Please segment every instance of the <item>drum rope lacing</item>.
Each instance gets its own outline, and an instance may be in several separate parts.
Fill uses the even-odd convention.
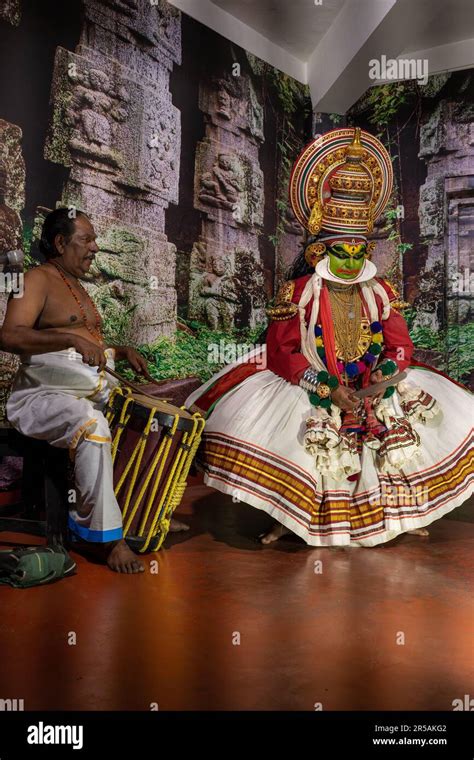
[[[133,503],[130,513],[127,517],[133,493],[139,474],[152,423],[159,408],[152,407],[143,431],[115,488],[115,495],[119,494],[133,465],[134,467],[122,509],[124,536],[127,534],[153,477],[154,481],[140,522],[138,536],[143,537],[148,519],[155,500],[172,443],[180,418],[179,414],[172,415],[172,406],[167,413],[173,417],[173,423],[166,431],[154,456],[143,484]],[[139,551],[146,551],[152,539],[156,537],[156,532],[158,521],[160,536],[155,551],[159,549],[168,532],[172,513],[181,501],[186,485],[186,481],[192,461],[197,451],[206,420],[198,413],[192,415],[193,425],[192,430],[184,432],[182,440],[177,447],[177,453],[172,465],[162,492],[144,545]],[[112,461],[115,462],[121,437],[131,417],[130,407],[135,401],[130,391],[117,388],[111,393],[106,414],[107,420],[111,426],[115,417],[114,402],[117,395],[125,396],[120,414],[119,421],[115,423],[116,430],[112,446]]]

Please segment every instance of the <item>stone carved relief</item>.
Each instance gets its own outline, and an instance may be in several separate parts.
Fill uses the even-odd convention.
[[[226,224],[251,228],[263,224],[263,175],[257,163],[254,163],[250,157],[241,153],[218,151],[219,146],[203,142],[198,145],[196,156],[196,177],[198,185],[195,201],[195,206],[206,212],[211,219],[218,218],[215,209],[221,209],[226,212],[225,217],[219,216],[219,220]]]
[[[212,104],[216,116],[220,117],[227,120],[232,121],[237,117],[240,105],[238,102],[242,96],[242,88],[241,83],[238,78],[228,76],[223,78],[215,78],[212,80],[214,100]]]
[[[97,243],[100,249],[93,266],[94,273],[105,275],[106,278],[123,283],[128,282],[145,285],[147,281],[148,275],[144,267],[144,261],[146,245],[145,239],[134,231],[126,226],[113,225],[105,227],[98,235]]]
[[[263,108],[259,101],[253,85],[249,78],[243,75],[235,76],[228,74],[221,77],[213,77],[207,82],[201,83],[199,98],[199,107],[206,114],[211,123],[235,134],[246,133],[252,136],[257,144],[264,141],[263,124]]]
[[[263,184],[263,174],[260,169],[251,173],[251,184],[249,196],[249,210],[250,224],[252,227],[259,226],[263,226],[264,193]]]
[[[87,163],[96,168],[107,170],[107,164],[113,171],[124,164],[118,147],[119,142],[117,126],[125,121],[129,113],[130,98],[117,66],[113,72],[107,73],[97,68],[91,61],[59,48],[56,54],[53,93],[53,118],[45,149],[45,157],[70,166],[76,161]]]
[[[425,114],[421,123],[419,157],[425,160],[427,165],[427,174],[425,182],[419,189],[419,207],[420,233],[427,245],[427,255],[423,270],[417,277],[418,293],[413,303],[417,311],[414,327],[428,327],[435,332],[442,327],[446,317],[441,307],[445,298],[443,282],[444,276],[449,281],[451,274],[450,267],[442,277],[438,272],[441,260],[450,263],[458,257],[458,237],[449,231],[454,229],[451,211],[456,193],[451,194],[451,185],[456,188],[461,178],[468,183],[474,172],[473,144],[463,123],[461,129],[455,118],[458,112],[458,102],[447,99],[441,101],[430,111]],[[461,180],[462,191],[459,196],[465,197],[468,193]],[[469,112],[469,104],[463,104],[463,113]],[[458,297],[452,299],[453,303],[462,300]]]
[[[201,189],[199,193],[199,197],[202,202],[214,206],[232,210],[241,198],[241,194],[244,189],[243,174],[236,158],[230,154],[220,153],[214,162],[211,171],[201,173]]]
[[[189,267],[189,297],[188,316],[193,319],[204,321],[203,306],[199,291],[203,273],[207,271],[207,252],[208,246],[205,240],[201,239],[194,242],[190,256]]]
[[[147,171],[143,179],[145,186],[152,188],[159,188],[163,192],[172,194],[173,198],[177,200],[177,180],[179,164],[179,128],[174,111],[167,105],[145,112],[144,117],[145,131],[145,144],[148,155],[148,160],[143,162],[143,166]]]
[[[253,289],[258,278],[259,258],[257,234],[263,225],[264,203],[264,189],[263,174],[259,164],[259,147],[264,138],[263,110],[257,91],[248,75],[233,76],[228,72],[201,80],[199,90],[199,107],[205,115],[206,135],[197,146],[195,164],[194,207],[203,212],[201,236],[191,252],[189,296],[189,316],[205,322],[214,329],[229,329],[235,326],[243,327],[254,323],[259,309],[257,296]],[[245,259],[248,265],[237,264]],[[237,270],[237,266],[241,267],[242,277]],[[262,311],[262,321],[266,318]]]
[[[207,243],[203,240],[199,240],[194,243],[191,254],[191,258],[190,262],[192,269],[203,272],[206,270],[207,248]]]
[[[181,21],[179,11],[164,0],[84,0],[86,18],[98,25],[122,37],[133,45],[143,49],[151,56],[161,60],[163,51],[176,63],[181,63]]]
[[[472,231],[474,227],[474,175],[445,179],[446,202],[448,207],[447,226],[445,239],[446,283],[447,308],[445,317],[448,324],[446,354],[448,372],[459,378],[463,376],[460,347],[462,326],[472,324],[474,312],[474,251],[472,243]],[[471,368],[470,378],[464,377],[462,382],[468,382],[471,386],[474,381],[474,372]]]
[[[241,285],[235,275],[233,267],[233,254],[228,251],[221,253],[216,241],[212,241],[211,246],[202,238],[193,244],[190,261],[190,281],[189,316],[207,324],[212,330],[233,330]]]
[[[268,298],[265,287],[265,271],[255,251],[238,245],[234,248],[226,248],[222,253],[217,240],[212,240],[210,247],[203,238],[193,244],[190,265],[190,280],[189,317],[205,323],[212,329],[229,331],[233,329],[262,324],[266,321],[265,308]]]
[[[84,22],[79,43],[74,53],[58,47],[56,55],[51,93],[52,113],[45,151],[45,158],[72,169],[62,194],[62,203],[76,205],[90,215],[99,236],[101,250],[96,260],[97,282],[89,286],[111,329],[117,324],[125,342],[135,345],[152,342],[161,335],[173,335],[176,327],[176,296],[175,283],[176,247],[167,240],[165,233],[165,210],[170,202],[177,202],[180,152],[180,113],[171,101],[169,78],[173,63],[181,60],[181,13],[164,0],[83,0]]]
[[[121,192],[123,186],[154,192],[168,201],[177,201],[178,192],[180,122],[178,110],[171,104],[169,93],[158,96],[153,88],[138,84],[128,79],[126,70],[113,61],[106,73],[97,67],[99,63],[58,48],[55,65],[55,84],[53,88],[53,116],[44,155],[51,160],[68,166],[85,167],[99,171],[110,178],[109,182],[118,184],[115,191]],[[141,135],[141,142],[137,143],[136,135]],[[114,191],[111,183],[105,188]],[[69,127],[65,131],[64,123]]]
[[[151,277],[155,277],[155,282],[168,287],[174,285],[174,261],[175,245],[160,238],[164,237],[147,230],[145,234],[130,224],[111,223],[107,220],[96,218],[96,230],[98,234],[98,245],[100,249],[92,270],[108,279],[115,279],[148,287]]]
[[[231,330],[234,326],[234,317],[238,302],[238,283],[233,275],[229,273],[227,263],[223,257],[215,256],[210,259],[209,270],[201,276],[197,291],[200,300],[205,321],[212,330],[222,329],[226,331]]]

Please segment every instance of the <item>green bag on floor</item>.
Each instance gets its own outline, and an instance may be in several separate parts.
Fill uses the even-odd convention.
[[[43,585],[62,578],[72,574],[76,567],[76,564],[65,550],[61,551],[39,546],[10,550],[0,550],[0,584],[9,585],[18,588],[26,588],[37,585]]]

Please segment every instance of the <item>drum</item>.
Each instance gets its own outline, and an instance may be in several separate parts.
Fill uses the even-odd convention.
[[[159,550],[168,532],[172,513],[180,503],[185,489],[190,466],[197,450],[205,422],[201,414],[192,414],[169,403],[133,392],[127,388],[117,387],[112,392],[107,405],[106,416],[112,433],[112,457],[114,465],[114,490],[122,512],[124,536],[132,549],[141,553]]]

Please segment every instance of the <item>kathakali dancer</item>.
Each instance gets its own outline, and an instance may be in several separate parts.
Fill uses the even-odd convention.
[[[310,143],[296,160],[290,180],[290,200],[297,218],[310,234],[304,251],[295,262],[289,280],[283,284],[269,313],[271,320],[265,346],[261,346],[215,375],[189,397],[186,404],[208,416],[198,460],[205,473],[205,483],[270,514],[278,525],[261,540],[268,544],[291,530],[311,546],[376,546],[408,531],[426,535],[425,527],[461,504],[474,490],[474,469],[472,445],[473,404],[471,392],[437,371],[412,359],[413,347],[404,318],[397,310],[397,296],[391,286],[378,276],[371,258],[372,243],[366,239],[391,196],[393,177],[390,156],[377,138],[358,128],[334,129]],[[394,377],[394,382],[381,391],[376,387],[361,399],[354,393]],[[406,379],[395,377],[405,370]]]

